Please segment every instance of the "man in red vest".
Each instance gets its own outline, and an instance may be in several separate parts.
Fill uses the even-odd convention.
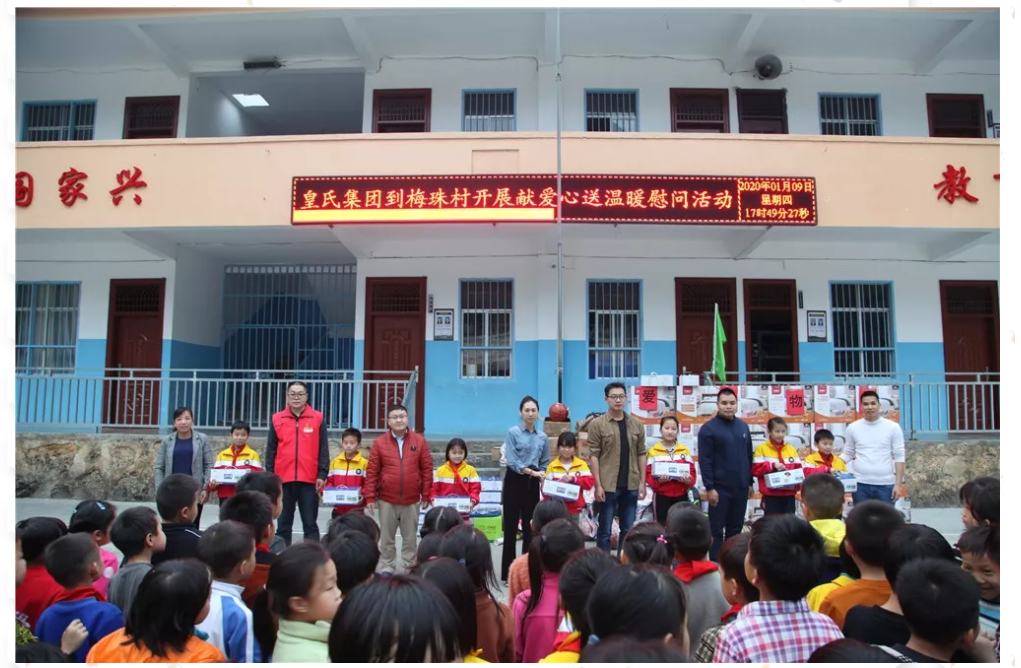
[[[417,550],[416,535],[420,510],[432,503],[433,461],[426,439],[408,428],[408,410],[398,403],[388,409],[388,431],[375,440],[371,450],[363,492],[369,513],[375,513],[377,501],[379,506],[380,542],[380,559],[378,570],[384,573],[397,573],[395,536],[399,528],[402,539],[402,559],[405,571],[415,562]]]
[[[308,387],[303,381],[293,381],[288,387],[287,396],[288,408],[273,415],[267,439],[266,470],[279,476],[282,482],[282,510],[277,523],[277,535],[290,546],[296,503],[300,513],[305,540],[319,541],[320,533],[317,522],[319,503],[319,493],[325,484],[329,461],[328,433],[323,414],[308,406]]]

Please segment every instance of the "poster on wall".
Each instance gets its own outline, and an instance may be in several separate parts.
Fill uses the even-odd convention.
[[[826,311],[807,311],[807,338],[809,342],[827,342],[827,336]]]
[[[454,309],[436,309],[434,312],[434,340],[454,340],[454,327],[453,323],[454,313]]]

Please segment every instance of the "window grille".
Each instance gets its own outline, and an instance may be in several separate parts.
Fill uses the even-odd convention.
[[[637,91],[586,91],[586,131],[593,132],[638,132]]]
[[[461,280],[460,285],[461,341],[461,378],[510,378],[511,366],[513,335],[513,282],[509,280]]]
[[[78,331],[80,285],[76,283],[61,284],[55,283],[18,283],[16,290],[16,368],[18,373],[59,371],[69,373],[75,368]]]
[[[641,314],[640,284],[635,281],[589,281],[588,286],[588,349],[590,379],[610,379],[635,378],[639,377],[641,338],[640,328]]]
[[[672,129],[675,132],[720,133],[729,133],[729,91],[725,89],[671,89]]]
[[[824,95],[820,97],[820,115],[822,135],[873,136],[880,136],[879,117],[879,101],[878,96],[845,96]]]
[[[177,138],[177,125],[180,96],[169,96],[167,97],[151,97],[127,98],[125,105],[124,139]]]
[[[96,102],[67,102],[61,103],[33,102],[25,104],[22,137],[22,141],[28,142],[93,140],[94,135]]]
[[[851,378],[876,378],[893,376],[895,371],[895,354],[893,334],[892,285],[887,284],[831,284],[831,305],[832,311],[835,372],[837,376]]]
[[[927,94],[927,104],[931,137],[985,138],[987,134],[985,123],[984,100],[983,95]]]
[[[430,132],[431,102],[431,88],[421,90],[375,90],[374,98],[373,133]]]
[[[788,130],[786,98],[786,90],[736,89],[736,94],[739,122],[739,131],[743,133],[764,134],[787,134]]]
[[[497,91],[469,92],[465,91],[463,95],[463,109],[462,130],[468,132],[491,132],[516,131],[515,98],[515,91]]]

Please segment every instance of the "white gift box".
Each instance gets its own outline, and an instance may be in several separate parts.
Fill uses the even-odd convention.
[[[434,498],[433,505],[439,507],[453,507],[458,513],[467,514],[471,511],[471,501],[469,497],[440,496]]]
[[[498,491],[482,491],[480,494],[480,502],[490,504],[498,504],[502,503],[502,492]]]
[[[857,486],[856,477],[851,474],[842,473],[835,476],[842,482],[846,493],[851,493],[856,492]]]
[[[547,496],[558,498],[568,501],[575,501],[579,498],[581,490],[580,486],[575,484],[571,484],[553,480],[546,480],[543,485],[542,492]]]
[[[247,470],[231,469],[219,468],[221,469],[214,468],[211,472],[211,479],[221,485],[236,485],[237,481],[247,473]]]
[[[337,487],[339,488],[325,488],[323,491],[323,501],[325,505],[342,506],[358,505],[362,499],[361,489],[356,488]]]
[[[679,479],[686,476],[690,476],[690,469],[688,463],[676,462],[654,462],[652,472],[655,477],[667,476],[671,478]]]
[[[799,468],[790,470],[778,471],[764,475],[767,488],[772,489],[784,488],[797,485],[803,482],[805,477],[803,469]]]
[[[484,492],[490,491],[495,492],[502,492],[502,480],[499,478],[482,477],[481,480],[481,490]]]

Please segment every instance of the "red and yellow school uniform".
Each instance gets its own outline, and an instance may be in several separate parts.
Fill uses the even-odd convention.
[[[802,462],[796,448],[785,442],[778,446],[771,441],[766,441],[758,446],[753,453],[752,464],[752,474],[758,481],[759,492],[764,496],[794,496],[801,490],[801,485],[775,489],[768,488],[765,482],[765,475],[775,471],[774,464],[778,462],[787,470],[792,470],[802,468]]]
[[[830,473],[847,472],[847,468],[845,462],[838,456],[833,454],[825,455],[819,452],[813,452],[804,461],[804,472],[806,477],[816,473]]]
[[[690,488],[695,485],[697,478],[694,459],[688,447],[679,443],[675,444],[672,451],[668,451],[661,441],[648,450],[647,459],[646,483],[655,494],[673,498],[685,496]],[[658,462],[682,463],[687,465],[689,473],[689,481],[685,482],[681,480],[672,479],[667,482],[660,482],[659,478],[653,475],[653,465]]]
[[[473,507],[479,503],[482,489],[480,476],[474,467],[464,462],[456,466],[447,461],[434,472],[432,491],[433,497],[470,497]]]
[[[568,469],[558,456],[551,462],[546,471],[546,480],[559,481],[569,477],[573,478],[571,484],[577,484],[581,489],[578,499],[573,501],[564,500],[570,514],[580,514],[586,505],[584,498],[584,491],[591,489],[595,486],[595,481],[586,462],[575,455]],[[544,494],[542,498],[548,498]]]
[[[350,460],[345,453],[341,452],[330,464],[328,475],[325,484],[325,488],[355,488],[362,489],[367,472],[368,460],[357,451]],[[334,506],[332,515],[336,516],[355,511],[362,511],[367,504],[363,493],[359,504],[355,505]]]
[[[229,447],[220,453],[214,462],[213,469],[221,470],[225,469],[247,471],[262,471],[263,467],[258,453],[245,443],[239,450],[235,451],[234,446]],[[233,484],[219,484],[216,489],[218,498],[222,500],[229,498],[235,494],[236,488]]]

